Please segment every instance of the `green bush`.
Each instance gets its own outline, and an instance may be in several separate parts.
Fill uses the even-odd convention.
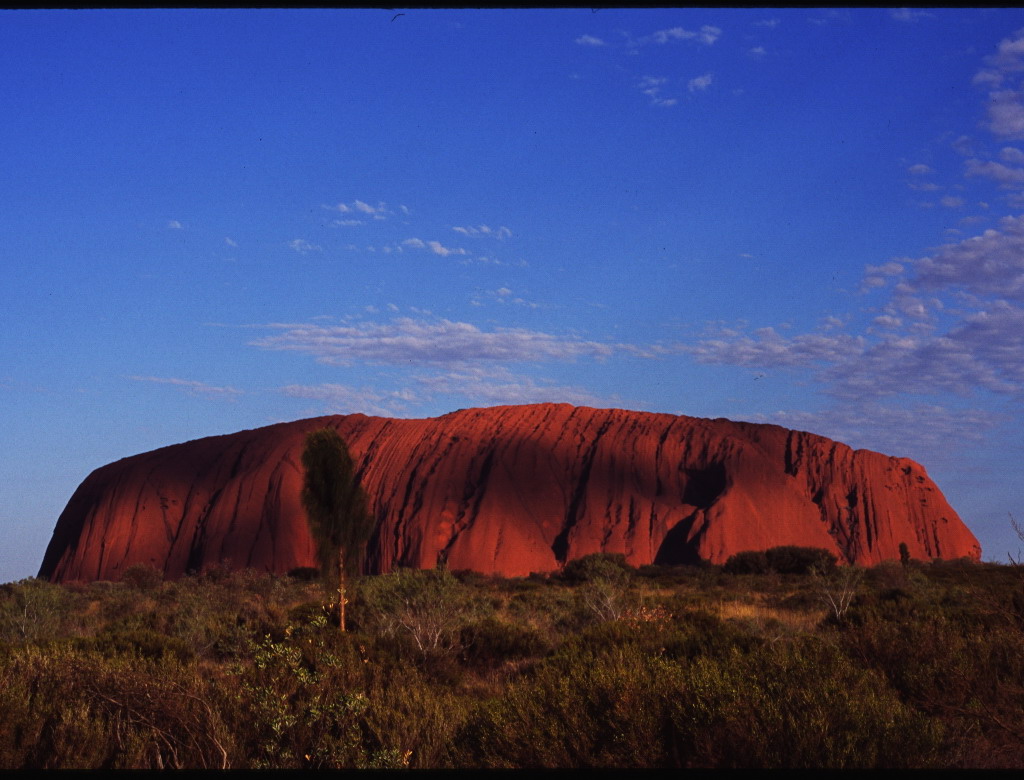
[[[770,569],[781,574],[797,574],[802,575],[809,574],[813,569],[822,573],[829,573],[835,568],[837,561],[836,556],[827,550],[819,548],[792,546],[780,546],[771,548],[765,551],[767,562]]]
[[[763,574],[773,571],[780,574],[809,574],[813,569],[825,573],[833,570],[837,561],[836,556],[825,549],[794,546],[779,546],[762,551],[743,551],[730,556],[724,566],[725,573],[734,574]]]
[[[595,553],[568,561],[560,573],[560,578],[567,582],[576,583],[590,582],[596,580],[603,580],[615,582],[623,582],[629,579],[634,569],[625,562],[625,554]]]
[[[756,551],[752,550],[735,553],[726,560],[722,570],[729,574],[766,574],[770,569],[765,551]]]

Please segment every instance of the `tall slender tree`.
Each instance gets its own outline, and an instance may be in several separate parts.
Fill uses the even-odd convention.
[[[340,625],[342,633],[346,630],[345,609],[348,582],[360,573],[367,543],[374,529],[374,520],[368,509],[366,497],[356,480],[353,461],[342,439],[334,428],[323,428],[307,434],[303,453],[304,481],[301,499],[316,547],[320,571],[326,582],[331,582],[336,576],[338,585]]]

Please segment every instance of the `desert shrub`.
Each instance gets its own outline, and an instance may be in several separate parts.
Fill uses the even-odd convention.
[[[632,603],[630,585],[634,569],[626,564],[624,554],[595,553],[568,562],[560,573],[560,580],[575,584],[579,616],[577,622],[581,625],[591,620],[605,621],[618,619]]]
[[[763,551],[753,550],[739,552],[729,557],[723,567],[726,573],[735,574],[765,574],[771,571],[781,574],[808,574],[813,570],[824,572],[832,571],[836,564],[836,557],[829,551],[819,548],[792,546],[777,546]]]
[[[0,673],[0,709],[5,715],[4,729],[0,729],[0,767],[31,769],[81,768],[92,769],[141,768],[228,768],[232,742],[210,701],[207,683],[192,667],[180,665],[172,656],[163,656],[158,662],[135,656],[102,657],[95,652],[76,649],[64,643],[44,650],[28,648],[7,658]]]
[[[234,683],[225,687],[224,694],[234,698],[223,707],[232,717],[231,728],[244,739],[243,750],[249,766],[255,768],[329,768],[356,767],[367,762],[358,721],[368,705],[368,699],[360,692],[328,691],[322,683],[323,672],[310,668],[304,659],[302,649],[289,638],[277,643],[269,635],[252,645],[252,663],[237,666]]]
[[[74,594],[58,585],[34,578],[29,578],[17,582],[0,585],[0,641],[15,644],[44,642],[61,636],[68,627],[70,613],[78,600]]]
[[[619,582],[628,581],[634,569],[625,562],[625,554],[595,553],[568,561],[559,575],[562,580],[573,583],[579,583],[600,580]]]
[[[876,670],[909,705],[948,724],[946,750],[949,763],[955,766],[996,767],[1019,766],[1021,752],[1024,747],[1024,714],[1019,705],[1024,696],[1024,656],[1020,651],[1020,630],[1006,626],[980,630],[945,616],[934,604],[924,612],[880,608],[872,612],[871,618],[856,626],[851,625],[839,634],[843,648],[865,668]]]
[[[80,648],[94,650],[105,658],[111,658],[117,655],[131,655],[153,660],[159,660],[168,655],[173,656],[181,662],[191,661],[195,656],[193,648],[183,640],[146,628],[120,625],[107,628],[94,636],[80,639],[74,644]]]
[[[770,569],[765,551],[752,550],[739,552],[732,555],[727,559],[723,567],[724,572],[730,574],[766,574]]]
[[[465,660],[472,666],[493,667],[498,666],[507,661],[525,658],[540,657],[550,650],[549,642],[534,628],[498,619],[494,617],[488,617],[482,620],[464,626],[461,633],[461,643]]]
[[[749,652],[763,644],[763,638],[735,623],[724,621],[715,615],[703,610],[688,610],[677,615],[672,626],[674,631],[663,638],[664,652],[667,657],[677,659],[692,659],[700,656],[715,657],[724,657],[735,651],[743,653]]]
[[[453,743],[453,763],[457,766],[496,768],[656,767],[663,764],[656,735],[660,734],[658,706],[665,687],[659,683],[659,671],[664,662],[634,646],[621,646],[595,656],[587,655],[585,663],[542,663],[526,676],[512,681],[498,698],[484,702],[475,710]]]
[[[379,663],[378,658],[371,653],[366,667],[369,673],[367,695],[370,703],[363,720],[368,745],[378,752],[390,751],[411,768],[429,769],[448,765],[452,745],[468,714],[469,700],[457,692],[457,686],[441,681],[431,681],[432,675],[415,664],[405,663],[393,666]]]
[[[127,586],[142,591],[151,591],[157,588],[163,581],[163,572],[147,564],[139,563],[128,567],[122,575],[121,582]]]
[[[473,590],[461,583],[446,569],[421,570],[399,569],[391,573],[362,579],[358,586],[358,600],[353,609],[353,621],[366,630],[387,636],[402,635],[412,639],[422,656],[451,653],[459,648],[462,628],[485,611],[481,599],[475,597]]]
[[[700,587],[708,587],[716,585],[723,568],[705,561],[694,564],[649,564],[641,566],[636,569],[636,577],[651,581],[661,587],[679,587],[683,586]]]
[[[718,657],[702,656],[679,662],[653,651],[641,636],[632,642],[620,624],[606,624],[592,631],[587,642],[564,648],[507,687],[500,697],[480,704],[455,742],[455,764],[464,766],[569,768],[584,767],[652,768],[657,767],[827,767],[929,766],[936,761],[940,734],[934,722],[903,705],[875,674],[858,670],[837,650],[825,645],[765,646],[747,655],[734,650]],[[602,635],[613,640],[609,645],[598,645]]]
[[[837,560],[836,556],[827,550],[819,548],[792,546],[778,546],[766,550],[765,554],[769,568],[781,574],[808,574],[812,571],[827,573],[835,568]]]
[[[675,667],[675,689],[681,692],[668,703],[668,719],[671,725],[665,738],[673,764],[691,767],[801,768],[916,767],[933,765],[939,756],[940,730],[935,722],[905,706],[879,676],[857,668],[833,646],[803,642],[784,646],[767,646],[751,654],[734,653],[724,658],[699,657],[690,664]]]

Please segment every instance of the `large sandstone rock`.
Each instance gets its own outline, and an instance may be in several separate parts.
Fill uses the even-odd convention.
[[[172,577],[218,565],[283,572],[315,563],[314,550],[300,502],[302,449],[306,433],[326,425],[337,429],[348,445],[380,526],[369,546],[368,570],[381,573],[398,566],[433,567],[443,551],[451,568],[515,576],[558,569],[567,560],[600,551],[623,553],[631,564],[723,561],[734,552],[788,544],[826,548],[844,560],[865,565],[898,557],[902,541],[917,558],[980,557],[980,546],[920,465],[910,460],[858,449],[815,435],[774,426],[649,413],[543,404],[462,410],[433,419],[406,420],[350,415],[308,419],[184,443],[127,458],[96,470],[78,488],[58,521],[39,574],[56,581],[116,579],[133,563],[152,564]]]

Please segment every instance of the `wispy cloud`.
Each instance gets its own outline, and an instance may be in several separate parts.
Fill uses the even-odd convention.
[[[459,370],[436,374],[419,376],[415,380],[420,390],[434,396],[455,396],[464,398],[473,405],[521,404],[551,402],[559,402],[583,405],[603,405],[606,401],[581,387],[561,385],[554,382],[516,375],[504,367],[486,368],[468,367]]]
[[[502,305],[508,305],[521,306],[534,309],[540,308],[539,304],[529,301],[518,295],[511,289],[507,287],[502,287],[495,290],[490,290],[481,292],[474,295],[471,300],[471,305],[478,306],[484,305],[484,301],[490,301]]]
[[[790,338],[783,337],[774,328],[767,327],[756,330],[751,336],[739,329],[722,328],[694,344],[681,346],[680,350],[691,355],[699,362],[772,368],[834,362],[842,360],[849,355],[862,353],[866,344],[863,338],[842,334],[815,333],[803,334]]]
[[[662,87],[667,83],[667,78],[663,77],[644,76],[637,85],[640,92],[650,98],[651,105],[665,106],[666,107],[674,105],[678,102],[676,98],[666,98],[661,96]]]
[[[1005,189],[1018,188],[1024,186],[1024,168],[1014,168],[995,161],[986,162],[973,158],[965,161],[965,176],[970,177],[981,177],[992,179]]]
[[[580,45],[598,47],[606,45],[605,41],[600,38],[585,34],[575,39],[575,43]]]
[[[304,254],[314,251],[322,251],[322,247],[314,244],[304,239],[297,238],[288,242],[288,246],[297,253]]]
[[[267,325],[283,332],[250,343],[263,349],[299,351],[313,355],[319,362],[336,365],[350,365],[358,362],[399,365],[461,365],[476,361],[511,362],[571,361],[581,358],[604,359],[618,353],[642,355],[651,353],[633,345],[606,343],[524,329],[503,328],[487,331],[467,322],[398,318],[387,323],[369,322],[337,327],[295,324]]]
[[[702,91],[707,89],[713,83],[713,76],[710,72],[697,77],[688,80],[687,87],[690,92]]]
[[[402,245],[413,249],[426,249],[437,255],[445,257],[453,255],[465,255],[470,254],[463,248],[455,248],[444,246],[441,242],[434,240],[425,241],[419,238],[413,238],[403,240]]]
[[[985,58],[985,67],[974,76],[973,83],[988,89],[988,127],[995,135],[1007,138],[1024,138],[1024,89],[1019,76],[1024,70],[1024,30],[1020,30],[1011,38],[1002,39],[995,54]]]
[[[761,328],[749,334],[741,328],[723,328],[679,349],[701,362],[770,368],[810,366],[823,394],[850,403],[863,403],[883,397],[953,395],[967,397],[982,392],[1024,399],[1024,243],[1024,216],[1003,218],[998,227],[971,238],[941,246],[930,255],[913,260],[905,259],[867,268],[863,288],[870,291],[890,287],[883,311],[862,335],[829,329],[783,337],[772,328]],[[944,295],[957,303],[954,309],[943,303]]]
[[[243,394],[241,390],[229,386],[217,387],[199,381],[176,378],[168,378],[148,376],[132,376],[126,377],[132,381],[145,382],[168,385],[181,389],[189,394],[228,400],[233,400],[235,396]]]
[[[394,213],[385,202],[380,201],[375,205],[357,199],[351,202],[340,202],[334,205],[324,205],[323,208],[345,214],[365,215],[378,220],[383,220]],[[403,213],[408,214],[408,210],[402,205],[401,209]]]
[[[914,274],[908,282],[912,288],[931,291],[947,288],[961,289],[977,295],[988,295],[1024,301],[1024,215],[1018,217],[1007,216],[999,222],[999,229],[989,229],[978,235],[959,242],[943,245],[932,254],[913,261]]]
[[[362,413],[370,415],[387,417],[402,416],[409,408],[410,404],[420,400],[409,390],[391,391],[379,391],[369,387],[357,388],[339,384],[324,383],[312,386],[300,385],[290,385],[280,388],[280,392],[289,397],[313,400],[320,402],[326,412],[344,414]]]
[[[720,28],[710,25],[703,25],[699,31],[693,31],[678,27],[659,30],[644,38],[641,42],[651,41],[657,44],[665,44],[673,41],[686,40],[694,40],[709,46],[715,43],[722,33]]]
[[[503,240],[511,237],[512,233],[510,229],[504,226],[493,228],[487,225],[480,225],[478,226],[456,226],[452,228],[454,231],[467,236],[486,236],[495,238],[499,240]]]
[[[934,18],[934,13],[920,9],[900,8],[890,10],[890,17],[897,21],[911,23],[919,21],[926,18]]]
[[[183,229],[183,225],[180,221],[176,220],[169,220],[167,223],[167,229],[173,229],[178,230]]]
[[[870,402],[861,404],[835,404],[822,411],[780,411],[768,414],[751,414],[751,421],[772,423],[800,430],[812,431],[856,447],[920,459],[935,460],[937,454],[957,451],[965,441],[980,441],[1001,419],[996,413],[978,409],[959,409],[933,404],[918,404],[905,407]]]

